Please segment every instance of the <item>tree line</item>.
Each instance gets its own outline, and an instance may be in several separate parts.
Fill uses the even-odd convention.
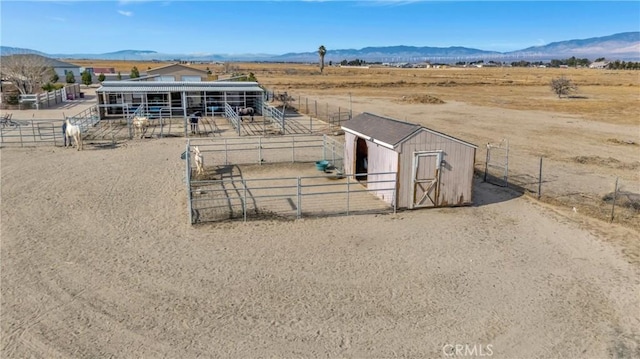
[[[511,63],[511,67],[537,67],[541,66],[552,67],[560,67],[564,66],[569,67],[587,67],[594,63],[586,58],[577,58],[572,56],[572,57],[565,59],[553,59],[546,63],[541,61],[535,62],[531,62],[523,60]],[[614,60],[616,61],[609,61],[604,68],[608,69],[623,70],[636,70],[640,69],[640,62]],[[606,62],[606,60],[603,56],[602,58],[597,58],[594,62]]]

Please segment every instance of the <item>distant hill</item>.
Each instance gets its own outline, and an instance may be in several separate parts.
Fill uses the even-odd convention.
[[[4,46],[0,46],[0,56],[7,56],[17,54],[35,54],[43,56],[51,56],[49,55],[35,50],[23,48],[10,47]]]
[[[508,62],[520,60],[533,61],[549,61],[553,59],[562,59],[572,57],[593,59],[603,57],[611,60],[640,61],[640,31],[621,33],[600,37],[562,41],[509,52],[499,52],[455,46],[449,47],[422,47],[406,46],[368,47],[360,49],[328,49],[325,58],[325,62],[338,62],[358,59],[370,62],[432,62],[449,63],[463,61],[490,60]],[[317,51],[276,55],[270,54],[250,54],[234,55],[209,53],[191,54],[165,54],[149,50],[128,50],[99,54],[46,54],[35,50],[1,46],[0,55],[8,55],[20,53],[33,53],[54,58],[67,59],[141,60],[149,60],[224,61],[302,62],[317,62],[318,56]]]
[[[608,36],[578,40],[571,40],[551,43],[543,46],[530,47],[522,50],[507,53],[507,55],[528,58],[547,58],[551,53],[557,58],[567,58],[573,56],[579,58],[604,57],[612,59],[629,60],[638,61],[640,58],[640,32],[626,32]]]

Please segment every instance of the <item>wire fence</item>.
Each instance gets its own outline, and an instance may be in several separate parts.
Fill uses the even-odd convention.
[[[482,174],[484,181],[511,189],[530,196],[544,202],[560,206],[575,214],[583,214],[606,221],[623,224],[640,230],[640,161],[624,162],[610,158],[595,156],[580,156],[568,158],[551,158],[547,156],[532,156],[517,148],[510,147],[503,142],[499,144],[487,144],[485,160],[476,164],[476,170]]]
[[[320,101],[312,98],[302,96],[274,90],[275,91],[267,91],[266,96],[267,100],[278,103],[288,109],[297,111],[297,112],[311,116],[328,124],[334,129],[338,128],[345,122],[352,118],[352,109],[333,105],[327,102]]]

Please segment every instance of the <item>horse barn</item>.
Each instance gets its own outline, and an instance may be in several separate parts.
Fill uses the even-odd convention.
[[[211,116],[224,114],[227,106],[233,109],[251,107],[259,114],[262,108],[264,91],[257,82],[231,81],[145,81],[128,80],[124,81],[105,81],[96,91],[101,120],[116,117],[127,117],[135,112],[140,115],[152,118],[170,118],[175,117],[186,118],[196,112],[200,112],[202,116]]]
[[[353,173],[360,182],[384,201],[392,203],[395,197],[397,208],[406,208],[439,207],[468,205],[472,203],[472,192],[475,157],[477,146],[445,134],[414,124],[383,117],[368,113],[361,113],[341,126],[345,133],[344,173]],[[387,184],[385,189],[377,190],[368,186],[379,186],[383,181],[395,181],[395,195]]]

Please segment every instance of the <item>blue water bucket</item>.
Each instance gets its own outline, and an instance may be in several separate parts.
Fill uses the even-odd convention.
[[[316,161],[315,163],[317,170],[321,171],[325,171],[327,167],[329,164],[329,162],[325,160],[321,160],[323,161]]]

